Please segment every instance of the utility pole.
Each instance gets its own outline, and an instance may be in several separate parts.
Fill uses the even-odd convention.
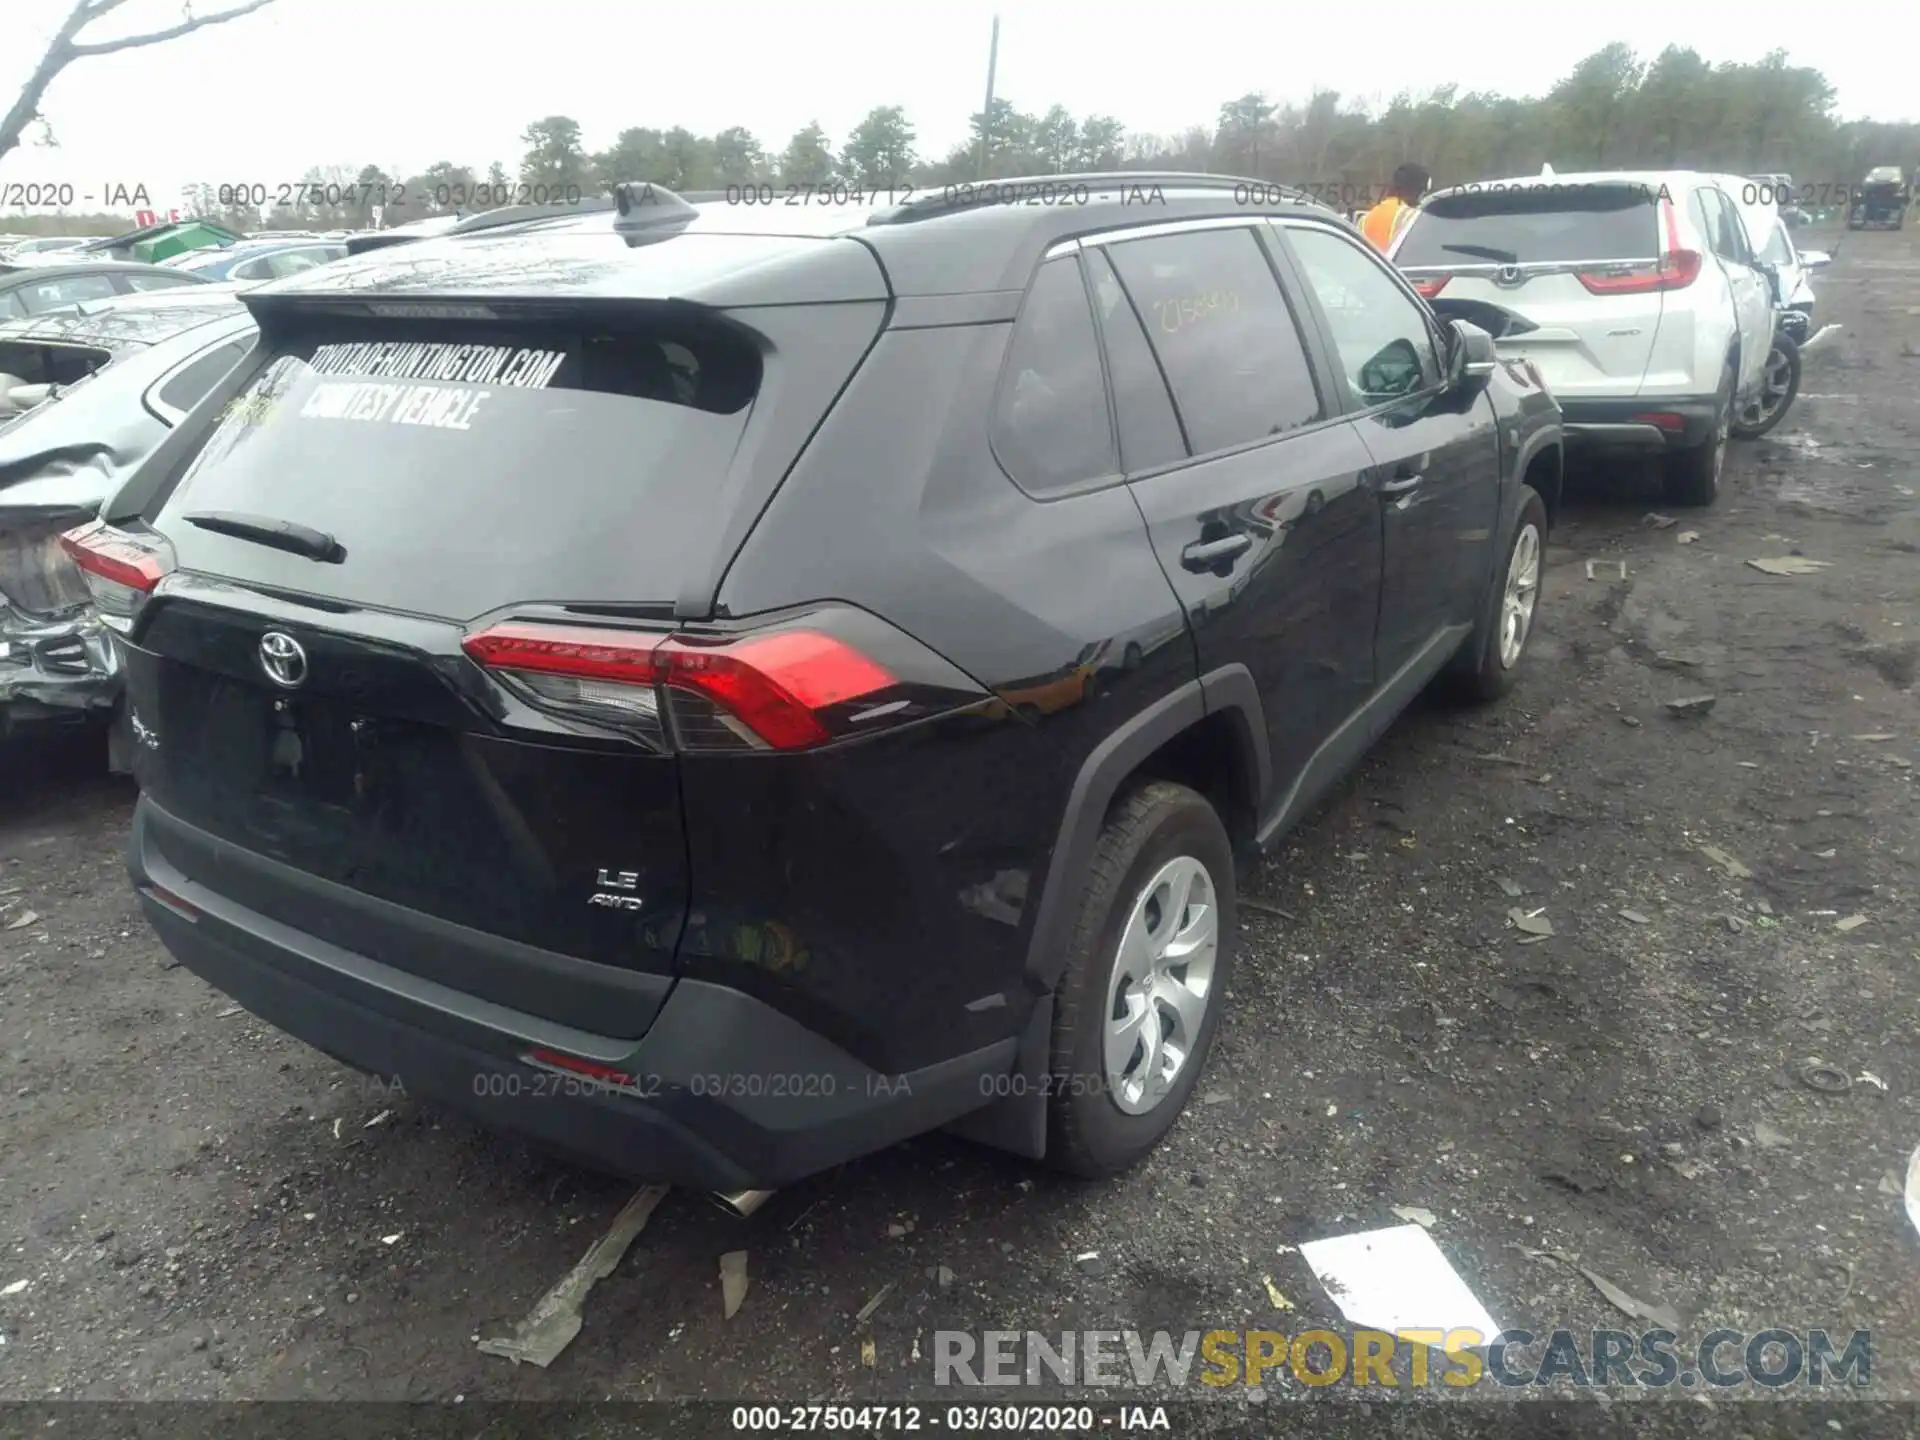
[[[1000,20],[996,14],[992,24],[985,102],[982,113],[982,127],[977,164],[977,180],[985,181],[988,161],[988,144],[992,120]]]

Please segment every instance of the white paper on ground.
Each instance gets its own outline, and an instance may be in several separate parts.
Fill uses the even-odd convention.
[[[1457,1273],[1426,1229],[1416,1223],[1304,1243],[1299,1251],[1323,1288],[1352,1325],[1396,1333],[1408,1330],[1476,1330],[1490,1342],[1500,1329]]]

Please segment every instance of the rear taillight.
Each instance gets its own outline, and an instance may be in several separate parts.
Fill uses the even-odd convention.
[[[170,553],[162,542],[144,540],[98,520],[62,534],[59,543],[80,571],[97,610],[116,629],[126,629],[142,605],[172,568]]]
[[[1429,300],[1436,298],[1446,287],[1453,277],[1452,275],[1437,275],[1439,276],[1410,277],[1413,286],[1418,294]]]
[[[802,750],[949,710],[984,697],[980,687],[928,650],[871,616],[838,608],[767,629],[735,635],[670,634],[520,621],[501,623],[465,638],[466,654],[536,709],[614,727],[664,747],[687,751]]]
[[[1598,295],[1644,294],[1682,289],[1691,285],[1700,273],[1703,263],[1701,252],[1681,247],[1676,214],[1669,198],[1660,199],[1665,244],[1661,257],[1652,265],[1634,264],[1578,273],[1579,282],[1591,293]]]

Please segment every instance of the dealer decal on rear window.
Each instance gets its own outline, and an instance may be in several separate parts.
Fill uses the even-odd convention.
[[[319,346],[307,364],[308,372],[324,376],[353,376],[352,380],[322,381],[307,395],[298,412],[301,418],[343,420],[469,430],[474,416],[494,391],[468,387],[497,386],[514,389],[545,389],[566,360],[565,352],[492,345],[429,343],[362,343]]]
[[[441,385],[328,382],[317,385],[300,407],[300,418],[337,419],[470,430],[472,415],[493,392]]]
[[[494,345],[391,342],[319,345],[307,366],[312,372],[325,375],[348,375],[365,378],[434,381],[540,389],[547,387],[566,359],[565,352]]]

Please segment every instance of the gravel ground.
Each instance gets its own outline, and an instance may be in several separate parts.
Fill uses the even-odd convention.
[[[133,905],[119,855],[132,797],[83,746],[13,750],[0,760],[0,1288],[0,1384],[0,1398],[185,1399],[932,1399],[933,1330],[1339,1326],[1339,1315],[1288,1245],[1394,1221],[1394,1205],[1430,1209],[1433,1236],[1496,1319],[1509,1328],[1638,1328],[1574,1269],[1528,1252],[1562,1250],[1642,1301],[1678,1311],[1683,1328],[1873,1330],[1872,1396],[1920,1398],[1915,1231],[1888,1182],[1920,1141],[1919,885],[1920,641],[1920,258],[1903,232],[1847,236],[1818,289],[1843,333],[1809,357],[1801,401],[1775,438],[1735,447],[1721,504],[1660,527],[1657,500],[1631,473],[1588,476],[1549,552],[1543,618],[1525,680],[1505,703],[1470,716],[1421,705],[1253,881],[1233,1002],[1199,1100],[1156,1158],[1121,1182],[1074,1186],[949,1137],[928,1137],[786,1191],[746,1222],[689,1195],[670,1195],[620,1268],[591,1294],[581,1335],[547,1371],[481,1355],[473,1342],[519,1318],[603,1229],[631,1187],[560,1165],[388,1091],[261,1025],[164,957]],[[734,1319],[722,1318],[718,1255],[747,1249],[752,1287]],[[1794,553],[1829,563],[1814,574],[1776,578],[1744,562]],[[1850,1077],[1844,1094],[1809,1089],[1794,1067],[1816,1057]],[[1256,1405],[1320,1395],[1273,1375]],[[1532,943],[1507,917],[1540,910],[1555,933]],[[1676,718],[1665,701],[1713,694],[1707,714]],[[1277,1315],[1267,1280],[1298,1309]]]

